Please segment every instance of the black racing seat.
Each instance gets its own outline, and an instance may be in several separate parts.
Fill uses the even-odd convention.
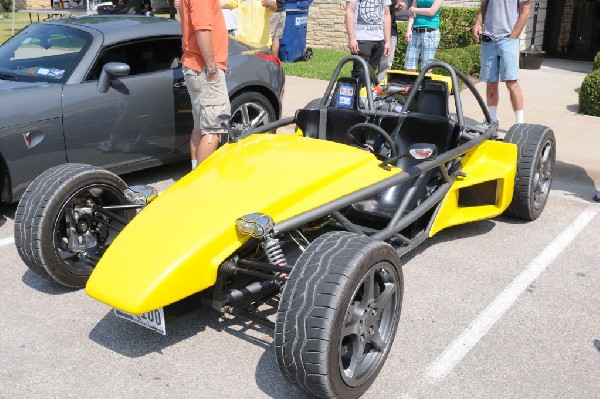
[[[353,126],[360,123],[367,122],[368,116],[364,115],[359,109],[358,92],[357,88],[358,84],[357,79],[349,77],[342,77],[338,79],[332,96],[327,106],[317,109],[299,109],[296,113],[296,123],[303,132],[306,137],[319,138],[337,142],[344,143],[346,132]]]
[[[415,111],[423,114],[444,116],[445,117],[449,117],[449,109],[448,100],[449,96],[447,83],[443,81],[427,80],[423,82],[421,90],[418,95],[416,107]]]
[[[456,146],[460,131],[460,125],[449,117],[448,94],[447,83],[438,81],[425,81],[419,93],[415,107],[410,107],[415,110],[400,116],[400,129],[393,138],[399,155],[405,154],[411,145],[418,143],[436,144],[440,154]],[[354,204],[353,209],[359,212],[363,217],[367,216],[374,220],[387,221],[393,216],[413,182],[408,181],[388,189],[371,199]],[[420,201],[425,197],[428,183],[440,173],[436,168],[423,175],[414,195],[406,210],[408,212]],[[424,161],[407,156],[399,159],[395,165],[405,170],[409,169]]]

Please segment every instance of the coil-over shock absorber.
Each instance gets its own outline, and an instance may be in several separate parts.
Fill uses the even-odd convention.
[[[287,262],[280,243],[278,239],[272,235],[274,223],[271,217],[265,214],[259,213],[253,213],[244,216],[236,220],[236,227],[238,231],[256,238],[260,239],[261,245],[270,264],[278,266],[287,266]],[[276,275],[287,278],[287,273],[279,272]]]
[[[261,245],[269,262],[274,265],[281,266],[287,266],[287,261],[284,254],[278,239],[270,234],[268,234],[263,237],[261,241]],[[288,279],[288,274],[284,272],[277,272],[276,275]],[[280,281],[278,285],[283,286],[285,283],[285,281]]]
[[[269,262],[274,265],[287,266],[287,261],[284,254],[278,239],[269,234],[261,240],[261,245],[266,255]]]

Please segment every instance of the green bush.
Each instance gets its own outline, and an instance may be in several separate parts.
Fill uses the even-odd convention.
[[[405,35],[407,26],[407,22],[398,22],[397,26],[399,34],[398,37],[394,55],[394,60],[392,65],[392,69],[404,69],[404,63],[407,45],[409,45],[405,39]]]
[[[598,52],[595,57],[594,59],[593,66],[592,70],[594,71],[600,69],[600,52]]]
[[[472,64],[473,62],[471,75],[479,76],[481,67],[481,44],[472,44],[464,48],[469,54],[471,58]]]
[[[471,75],[473,72],[473,63],[471,57],[469,53],[466,49],[462,48],[455,48],[451,49],[446,49],[437,51],[436,56],[436,60],[445,62],[449,64],[461,72],[466,75]],[[446,71],[442,69],[434,68],[433,73],[448,75]]]
[[[600,116],[600,69],[596,69],[586,76],[583,81],[581,87],[579,94],[579,99],[580,111],[585,114],[595,116]]]
[[[440,25],[441,39],[439,48],[444,49],[465,47],[473,43],[471,32],[474,23],[478,8],[469,8],[442,6],[440,13]]]

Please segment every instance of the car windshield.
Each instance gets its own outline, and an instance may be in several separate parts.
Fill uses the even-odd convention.
[[[49,82],[64,83],[68,78],[89,46],[92,39],[91,35],[75,29],[55,25],[35,24],[29,26],[0,47],[0,79],[31,82]]]

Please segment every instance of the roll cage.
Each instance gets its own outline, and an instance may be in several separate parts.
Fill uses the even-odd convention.
[[[391,165],[402,167],[402,172],[377,183],[278,223],[274,227],[274,235],[288,233],[316,220],[329,216],[335,220],[343,229],[379,240],[393,241],[400,256],[426,239],[435,216],[435,209],[445,197],[457,176],[462,175],[460,160],[465,153],[486,141],[496,137],[496,126],[491,123],[491,118],[482,98],[467,77],[444,62],[435,61],[417,76],[401,113],[376,110],[371,90],[366,90],[366,103],[364,109],[354,106],[350,109],[338,109],[333,103],[336,84],[348,78],[338,78],[342,67],[349,62],[361,63],[364,73],[363,78],[367,88],[371,88],[373,72],[363,59],[353,54],[343,59],[337,67],[322,98],[314,109],[299,109],[294,116],[268,124],[239,136],[231,141],[236,141],[253,134],[274,132],[277,128],[295,124],[303,130],[305,136],[342,142],[340,135],[326,132],[328,118],[334,120],[338,130],[352,127],[348,123],[370,123],[388,130],[398,146],[398,157],[384,159],[380,166],[387,169]],[[487,123],[472,126],[466,124],[462,109],[461,96],[459,89],[453,90],[454,103],[456,112],[454,120],[447,112],[439,112],[440,107],[432,112],[425,107],[416,107],[418,103],[432,104],[422,98],[427,95],[426,73],[434,68],[442,68],[449,73],[453,88],[459,88],[459,80],[471,91],[481,108]],[[342,212],[346,208],[371,199],[381,193],[402,186],[402,193],[396,195],[400,200],[384,225],[375,229],[349,217]],[[435,159],[420,161],[411,160],[406,151],[410,145],[417,143],[430,143],[439,147],[440,153]],[[403,230],[432,210],[424,228],[415,233],[403,234]],[[435,174],[441,183],[425,195],[422,188]],[[444,102],[450,97],[446,91]]]

